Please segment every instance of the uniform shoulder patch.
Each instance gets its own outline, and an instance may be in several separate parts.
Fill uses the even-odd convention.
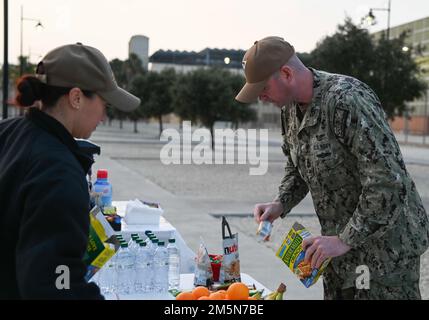
[[[334,109],[333,125],[333,129],[334,133],[337,138],[344,138],[345,134],[347,121],[349,114],[349,110],[342,108],[338,107]]]

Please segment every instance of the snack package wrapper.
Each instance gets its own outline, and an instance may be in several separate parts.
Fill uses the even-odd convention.
[[[209,287],[213,282],[213,273],[211,265],[211,260],[209,256],[208,252],[204,244],[201,243],[198,250],[196,258],[196,266],[194,274],[194,286],[204,286]]]
[[[107,261],[114,256],[119,247],[119,243],[114,235],[114,231],[97,205],[90,212],[90,228],[87,249],[84,255],[83,260],[87,267],[87,272],[85,277],[88,282],[98,270],[100,270]]]
[[[219,282],[223,283],[236,282],[241,282],[240,271],[240,264],[238,244],[238,234],[232,234],[228,223],[225,217],[222,217],[223,259],[220,270]],[[227,236],[225,232],[226,228],[229,231]]]
[[[304,263],[305,252],[302,248],[302,243],[305,238],[311,237],[311,233],[304,227],[296,221],[282,243],[276,254],[290,269],[300,280],[307,288],[316,283],[320,276],[325,270],[331,259],[327,259],[324,261],[319,269],[315,268],[311,270],[311,263]]]

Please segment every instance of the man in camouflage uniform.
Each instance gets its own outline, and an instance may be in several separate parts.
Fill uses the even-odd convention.
[[[286,157],[285,174],[280,186],[278,195],[273,202],[255,205],[254,215],[258,222],[266,219],[273,221],[280,216],[284,218],[310,191],[321,226],[322,236],[310,238],[302,244],[306,252],[306,259],[313,267],[319,267],[326,258],[333,258],[323,275],[325,299],[420,299],[419,281],[420,271],[420,256],[429,247],[429,225],[428,218],[414,183],[406,169],[398,144],[390,128],[378,97],[367,85],[352,77],[324,72],[305,67],[297,57],[292,46],[281,38],[269,37],[256,42],[246,53],[243,60],[246,78],[246,84],[237,96],[237,100],[248,103],[258,99],[274,103],[281,108],[283,151]],[[370,279],[368,287],[357,286],[360,266],[368,266]]]

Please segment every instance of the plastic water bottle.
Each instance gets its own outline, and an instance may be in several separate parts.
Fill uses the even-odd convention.
[[[150,241],[150,246],[152,255],[154,255],[156,249],[158,248],[158,244],[159,240],[155,238],[151,238]]]
[[[138,234],[131,234],[131,238],[128,243],[128,247],[132,253],[136,253],[135,252],[138,248],[138,247],[137,243],[136,243],[139,238]]]
[[[115,255],[109,259],[97,273],[98,275],[99,273],[98,281],[101,292],[104,295],[116,292],[117,288],[117,278],[116,261],[117,255]]]
[[[153,247],[152,240],[156,238],[154,237],[156,236],[150,235],[145,239],[145,242],[148,248],[152,248]]]
[[[122,294],[128,294],[133,292],[134,274],[134,257],[131,253],[126,243],[121,243],[121,248],[117,255],[116,261],[117,281],[117,293]]]
[[[151,269],[152,261],[149,250],[147,247],[145,242],[140,242],[139,247],[136,254],[135,265],[135,285],[134,283],[135,292],[139,293],[143,293],[148,291],[150,285],[148,280],[152,278]]]
[[[150,230],[146,230],[144,234],[148,237],[150,236],[148,235],[153,235],[153,232]]]
[[[112,202],[112,186],[108,180],[108,171],[104,169],[101,169],[97,171],[97,179],[93,186],[93,192],[100,194],[101,196],[99,204],[104,207],[105,206],[111,206]]]
[[[168,263],[168,253],[167,249],[164,245],[164,242],[158,242],[158,247],[155,251],[153,262],[154,262],[154,269],[153,267],[154,275],[154,291],[158,293],[167,292],[168,290],[168,274],[169,270]]]
[[[169,268],[168,276],[169,284],[169,289],[178,289],[180,284],[180,253],[178,247],[176,246],[175,239],[169,239],[169,243],[167,247],[168,254]]]
[[[146,242],[149,255],[149,258],[151,262],[149,268],[149,274],[147,284],[147,292],[154,292],[155,290],[154,285],[155,287],[155,276],[156,272],[155,268],[154,258],[157,247],[158,249],[158,244],[159,240],[154,237],[150,237],[148,242]]]

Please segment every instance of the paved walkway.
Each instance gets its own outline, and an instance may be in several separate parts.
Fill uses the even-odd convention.
[[[170,193],[149,180],[136,168],[130,168],[108,157],[102,156],[97,158],[93,169],[108,168],[110,179],[114,189],[114,200],[127,200],[138,198],[161,203],[165,211],[164,217],[174,225],[192,250],[196,251],[199,245],[201,236],[202,236],[210,252],[221,253],[221,221],[207,214],[215,209],[221,210],[221,206],[215,207],[202,201],[185,200]],[[276,289],[280,282],[284,282],[288,288],[285,299],[323,299],[321,282],[308,289],[303,286],[284,264],[281,260],[274,255],[273,251],[258,243],[255,238],[239,232],[239,243],[241,271],[250,275],[271,290]]]
[[[174,168],[163,166],[159,160],[159,149],[165,143],[160,143],[156,125],[152,124],[139,126],[140,133],[135,134],[131,123],[124,123],[124,130],[119,130],[118,126],[101,126],[91,139],[102,147],[102,156],[96,159],[95,168],[108,168],[114,189],[114,199],[119,200],[127,200],[138,198],[161,203],[165,211],[165,216],[178,230],[191,249],[196,251],[202,236],[210,252],[221,253],[221,221],[211,213],[238,213],[242,218],[229,218],[234,233],[239,231],[239,240],[241,264],[242,271],[250,275],[273,291],[282,281],[289,287],[285,299],[323,299],[322,281],[307,290],[275,255],[276,248],[287,229],[295,221],[300,221],[315,234],[321,232],[310,196],[303,200],[284,222],[275,229],[276,233],[271,243],[261,244],[256,241],[254,233],[256,226],[248,216],[254,204],[261,201],[269,201],[270,193],[266,189],[276,189],[282,170],[283,156],[280,149],[281,137],[279,132],[270,131],[269,156],[270,167],[267,175],[254,180],[247,177],[247,169],[241,171],[238,166],[229,167],[225,166],[215,167],[188,166],[182,165]],[[429,181],[428,177],[429,149],[413,145],[401,144],[401,149],[408,168],[416,183],[418,189],[427,204],[429,203]],[[425,273],[425,282],[429,281],[429,272]],[[205,184],[201,180],[210,180]],[[254,186],[259,185],[259,189]]]

